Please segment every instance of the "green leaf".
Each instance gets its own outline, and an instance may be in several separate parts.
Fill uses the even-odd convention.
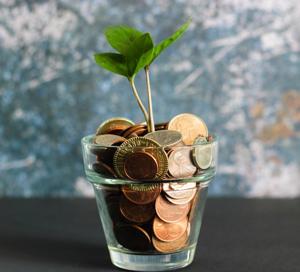
[[[145,33],[134,41],[128,49],[128,53],[126,57],[128,66],[129,74],[131,76],[133,76],[138,73],[138,71],[148,64],[152,57],[152,52],[154,45],[151,37],[149,33]]]
[[[151,62],[149,64],[153,62],[163,51],[178,39],[180,38],[187,29],[189,27],[190,21],[191,20],[189,20],[178,29],[170,36],[162,41],[157,45],[155,46],[153,50],[153,54]]]
[[[118,25],[116,26],[110,26],[105,29],[105,35],[107,40],[111,46],[123,55],[127,56],[128,50],[128,49],[134,41],[138,38],[144,34],[138,30],[125,25]]]
[[[154,48],[153,48],[149,50],[141,56],[136,66],[135,73],[137,73],[146,66],[150,64],[153,58],[153,54]]]
[[[128,70],[127,66],[126,59],[123,55],[115,53],[98,53],[94,55],[95,62],[101,67],[114,73],[122,75],[126,77],[128,77]]]

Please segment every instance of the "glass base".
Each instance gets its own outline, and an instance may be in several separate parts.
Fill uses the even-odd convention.
[[[109,249],[111,260],[114,265],[120,268],[132,271],[161,271],[172,270],[182,268],[188,266],[193,261],[195,250],[195,246],[184,249],[179,252],[166,254],[146,255],[141,255],[125,253],[120,251],[112,248]]]

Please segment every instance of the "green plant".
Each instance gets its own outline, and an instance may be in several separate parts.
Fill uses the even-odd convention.
[[[148,131],[154,131],[154,125],[151,94],[150,75],[150,66],[155,59],[168,47],[178,39],[185,32],[189,25],[190,21],[188,21],[184,24],[171,35],[156,45],[154,44],[150,33],[143,33],[136,29],[124,25],[110,26],[105,29],[105,35],[108,42],[117,52],[101,53],[96,53],[94,56],[96,63],[101,67],[112,72],[123,76],[128,79],[134,95],[143,114],[148,127]],[[141,69],[144,69],[146,78],[148,105],[148,109],[147,111],[141,100],[135,85],[135,76],[139,73]]]

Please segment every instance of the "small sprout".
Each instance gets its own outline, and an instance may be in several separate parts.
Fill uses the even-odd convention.
[[[167,48],[178,39],[180,38],[187,29],[191,21],[188,21],[171,35],[156,45],[154,44],[150,33],[143,33],[136,29],[123,25],[106,27],[105,35],[108,42],[118,53],[113,52],[103,53],[97,53],[94,55],[95,61],[99,66],[114,73],[127,77],[130,83],[134,95],[137,101],[139,106],[143,113],[148,127],[148,131],[150,132],[154,131],[154,124],[152,106],[152,101],[150,79],[150,66],[155,59]],[[148,112],[142,102],[135,85],[134,79],[141,69],[145,69],[148,102]]]

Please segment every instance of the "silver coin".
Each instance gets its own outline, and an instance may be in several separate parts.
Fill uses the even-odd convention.
[[[187,189],[173,190],[169,188],[171,187],[165,188],[167,187],[164,183],[163,188],[163,190],[167,196],[173,199],[177,200],[181,200],[192,199],[194,196],[196,192],[196,188],[191,189]]]
[[[212,144],[208,143],[206,139],[204,141],[203,137],[197,137],[194,143],[195,146],[193,147],[192,154],[193,161],[197,167],[204,170],[209,168],[211,166],[213,155],[213,148]]]
[[[111,134],[101,134],[103,135],[99,135],[95,136],[94,141],[94,143],[103,146],[110,146],[114,144],[120,143],[120,144],[127,140],[126,139],[120,136]]]
[[[196,187],[196,182],[170,182],[169,185],[170,188],[174,190],[187,189],[192,189]]]
[[[158,131],[150,132],[143,137],[150,139],[151,139],[157,142],[162,146],[165,147],[170,147],[179,144],[182,140],[182,136],[180,132],[172,130],[160,130]]]
[[[188,203],[193,199],[196,194],[197,190],[195,189],[193,189],[193,194],[190,194],[189,197],[185,198],[175,199],[167,195],[165,196],[168,201],[176,205],[183,205]]]

